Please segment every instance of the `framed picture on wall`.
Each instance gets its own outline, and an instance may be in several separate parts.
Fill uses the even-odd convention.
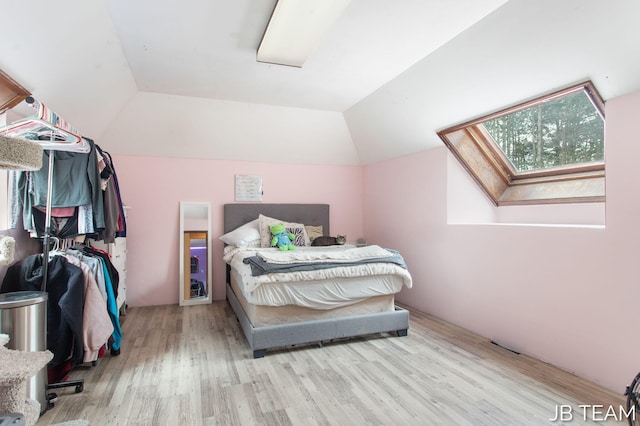
[[[262,201],[263,192],[262,181],[262,177],[255,175],[235,175],[235,202],[252,201],[250,202],[258,201]]]

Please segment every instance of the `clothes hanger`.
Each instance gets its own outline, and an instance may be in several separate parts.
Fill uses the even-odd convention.
[[[29,96],[24,101],[30,105],[38,111],[37,115],[18,120],[6,126],[0,128],[0,134],[7,136],[11,136],[36,141],[45,149],[88,153],[92,149],[88,141],[81,136],[80,133],[54,112],[52,111],[42,103]]]
[[[64,254],[60,249],[60,240],[58,237],[54,236],[49,236],[50,241],[52,241],[53,245],[51,249],[49,250],[48,255],[49,260],[56,256],[62,255]]]

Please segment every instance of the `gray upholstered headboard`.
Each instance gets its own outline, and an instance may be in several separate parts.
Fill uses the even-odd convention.
[[[323,231],[324,235],[330,235],[329,218],[329,204],[263,204],[237,203],[237,204],[224,204],[224,233],[231,231],[244,224],[256,219],[261,214],[284,221],[289,222],[301,223],[305,225],[323,226]]]

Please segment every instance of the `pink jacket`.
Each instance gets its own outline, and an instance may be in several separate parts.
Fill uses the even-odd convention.
[[[81,268],[84,276],[84,284],[85,290],[83,316],[83,331],[84,353],[83,362],[91,362],[97,360],[100,348],[106,344],[114,329],[109,316],[106,303],[101,294],[91,268],[87,265],[81,262],[77,257],[71,256],[66,256],[66,259],[72,264]]]

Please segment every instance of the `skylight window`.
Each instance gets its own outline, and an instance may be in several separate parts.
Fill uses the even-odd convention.
[[[604,104],[591,82],[586,82],[523,103],[469,122],[442,131],[438,134],[450,150],[462,163],[496,205],[590,202],[604,202]]]
[[[519,172],[545,169],[583,163],[603,162],[604,158],[604,121],[593,103],[583,90],[575,93],[483,122],[482,124],[515,169]]]

